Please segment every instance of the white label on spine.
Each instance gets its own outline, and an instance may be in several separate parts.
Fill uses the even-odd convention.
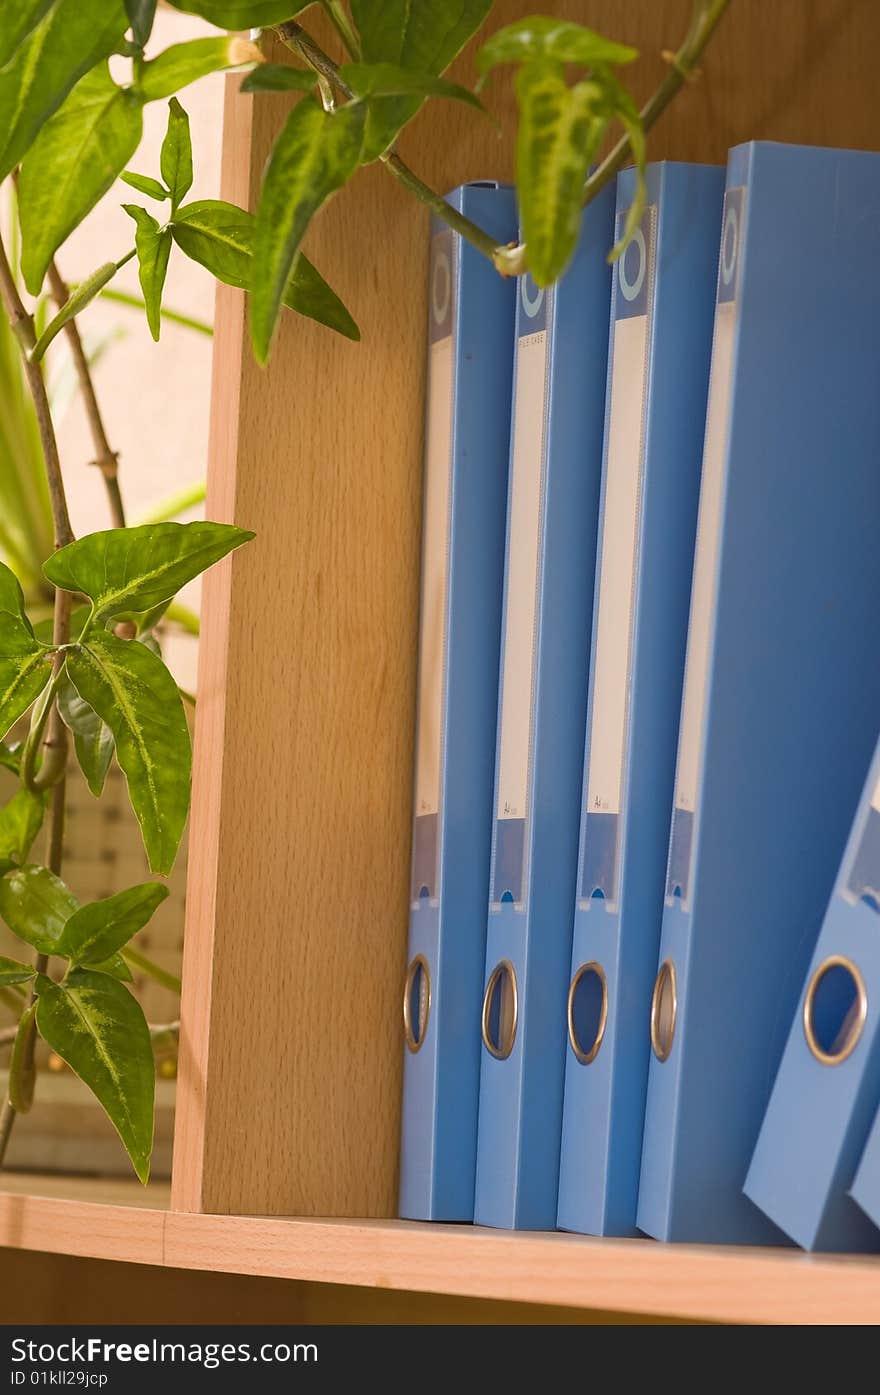
[[[427,416],[426,469],[419,665],[418,735],[415,812],[418,816],[439,813],[441,766],[443,688],[448,580],[449,521],[452,451],[453,375],[453,338],[452,334],[431,344],[429,366],[429,399]]]
[[[732,386],[732,376],[736,320],[736,301],[720,301],[716,306],[710,387],[700,497],[677,771],[675,804],[678,808],[694,812],[701,773],[712,625],[715,611],[717,562],[720,538]]]
[[[536,629],[536,611],[544,447],[547,331],[541,331],[518,339],[512,451],[507,586],[498,779],[498,818],[526,818],[527,806]]]
[[[871,807],[879,812],[880,812],[880,777],[876,783],[871,800]]]
[[[642,443],[647,369],[648,315],[617,319],[614,324],[601,560],[600,565],[597,632],[590,734],[587,812],[620,814],[629,682],[629,662],[634,595],[641,482]]]

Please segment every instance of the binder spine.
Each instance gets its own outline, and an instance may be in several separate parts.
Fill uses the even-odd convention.
[[[721,215],[721,232],[710,375],[674,793],[659,962],[650,1011],[651,1050],[637,1212],[637,1226],[657,1238],[667,1238],[672,1220],[671,1181],[676,1164],[677,1133],[676,1104],[680,1094],[683,1053],[673,1051],[676,1031],[686,1012],[690,950],[690,927],[693,891],[692,876],[698,835],[699,797],[710,675],[710,661],[720,555],[737,333],[738,297],[747,190],[743,184],[732,184],[730,168]]]
[[[716,167],[663,163],[647,168],[649,205],[637,238],[614,279],[602,512],[581,819],[580,858],[572,951],[558,1224],[591,1234],[627,1235],[635,1231],[648,1058],[647,1012],[657,962],[706,407],[724,171]],[[618,236],[635,192],[634,173],[626,172],[618,179]]]
[[[429,332],[417,720],[408,963],[404,989],[404,1067],[400,1211],[408,1219],[472,1220],[479,1079],[479,1015],[484,955],[497,692],[514,305],[514,286],[503,283],[486,260],[434,219],[429,278]],[[449,197],[452,203],[506,242],[517,232],[512,190],[487,184],[463,186]]]
[[[503,1227],[554,1228],[556,1216],[564,1062],[565,1006],[575,879],[604,406],[610,278],[606,257],[613,240],[613,191],[609,188],[587,212],[573,262],[557,286],[541,292],[528,277],[520,279],[519,292],[492,861],[488,905],[475,1221]]]
[[[746,1195],[803,1248],[866,1251],[880,1249],[880,1235],[849,1194],[880,1100],[880,905],[876,890],[880,881],[880,749],[878,745],[838,878],[806,978],[744,1187]]]

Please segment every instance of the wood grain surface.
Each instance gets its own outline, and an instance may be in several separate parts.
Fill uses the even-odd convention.
[[[376,165],[321,213],[307,249],[363,327],[363,343],[350,345],[306,321],[287,314],[267,372],[251,360],[242,293],[219,288],[208,514],[256,530],[257,542],[210,574],[205,587],[173,1199],[181,1211],[383,1216],[396,1210],[402,1041],[400,1006],[406,940],[422,451],[427,214]],[[880,7],[872,0],[735,0],[701,75],[663,119],[650,141],[651,156],[721,162],[731,144],[753,137],[863,146],[876,143],[875,69]],[[512,176],[510,74],[499,72],[486,93],[503,131],[456,103],[437,103],[404,134],[401,153],[441,191],[470,178]],[[548,8],[642,47],[632,84],[644,96],[663,72],[662,50],[675,47],[690,15],[690,0],[562,0]],[[286,96],[241,97],[231,78],[225,114],[224,195],[247,203],[287,109]],[[449,1282],[501,1287],[511,1298],[542,1278],[549,1294],[576,1249],[564,1241],[531,1241],[538,1267],[467,1269],[474,1252],[461,1241],[437,1238]],[[609,1266],[603,1291],[631,1281],[645,1294],[662,1281],[656,1257]],[[741,1264],[743,1311],[758,1312],[767,1259]],[[697,1308],[700,1287],[716,1262],[706,1262],[682,1283],[682,1300]],[[401,1279],[410,1239],[388,1239],[388,1269]],[[534,0],[501,0],[492,24],[530,13]],[[169,1236],[185,1250],[188,1222],[170,1222]],[[478,1254],[520,1255],[496,1237]],[[346,1272],[342,1231],[328,1270]],[[473,78],[472,48],[456,65],[457,78]]]

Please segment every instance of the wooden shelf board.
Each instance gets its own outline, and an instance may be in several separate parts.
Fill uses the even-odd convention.
[[[0,1245],[130,1262],[320,1282],[732,1322],[876,1324],[880,1319],[880,1258],[811,1255],[779,1249],[660,1245],[648,1240],[597,1240],[562,1234],[527,1234],[386,1220],[322,1220],[210,1215],[168,1211],[168,1189],[160,1184],[145,1191],[135,1183],[24,1174],[5,1176],[0,1194]]]

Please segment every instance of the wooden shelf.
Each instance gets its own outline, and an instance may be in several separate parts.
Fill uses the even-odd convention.
[[[10,1174],[0,1195],[0,1245],[104,1259],[324,1283],[443,1294],[727,1322],[876,1324],[880,1319],[880,1258],[815,1255],[777,1249],[661,1245],[648,1240],[597,1240],[555,1233],[512,1233],[467,1227],[370,1220],[317,1220],[196,1214],[168,1210],[168,1188],[158,1185],[145,1192],[134,1183]]]

